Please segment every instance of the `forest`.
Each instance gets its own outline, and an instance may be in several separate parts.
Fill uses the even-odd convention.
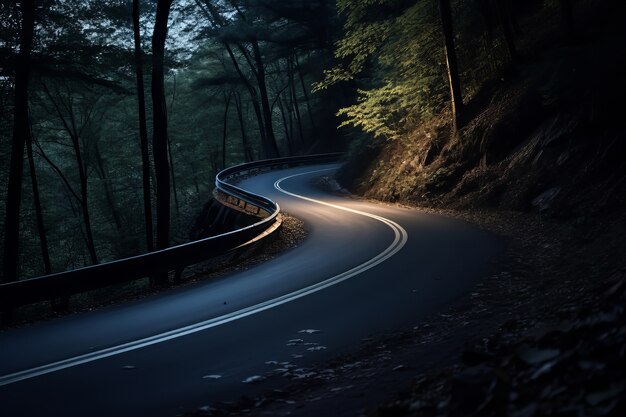
[[[331,122],[342,98],[336,91],[314,94],[311,88],[333,56],[333,28],[337,26],[334,3],[325,1],[220,2],[206,1],[119,1],[92,1],[2,2],[0,38],[2,101],[1,121],[2,199],[3,282],[105,262],[187,241],[192,220],[210,198],[215,173],[227,166],[253,160],[340,148]]]
[[[450,101],[455,125],[470,117],[462,104],[490,81],[509,71],[520,58],[516,46],[522,32],[518,18],[541,6],[562,13],[564,30],[573,32],[570,0],[556,2],[462,1],[300,1],[49,1],[43,2],[2,1],[0,39],[2,98],[0,152],[1,163],[2,223],[3,283],[118,259],[187,241],[195,217],[209,198],[215,173],[228,166],[251,160],[345,149],[348,143],[361,148],[364,141],[379,143],[407,136],[417,124],[436,118]]]
[[[474,416],[623,415],[626,409],[626,265],[626,143],[623,126],[626,56],[626,2],[611,0],[0,0],[0,373],[0,414],[82,416],[186,415]]]

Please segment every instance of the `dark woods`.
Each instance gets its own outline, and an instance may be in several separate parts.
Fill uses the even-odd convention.
[[[337,27],[334,3],[325,1],[157,1],[125,0],[68,2],[49,0],[44,2],[14,1],[1,3],[0,51],[1,123],[2,192],[2,283],[125,257],[186,241],[195,216],[210,197],[215,172],[227,166],[257,159],[336,149],[333,127],[320,128],[315,122],[331,120],[338,107],[334,93],[312,95],[310,87],[332,59],[333,30]]]
[[[186,241],[191,223],[210,196],[214,174],[227,166],[257,159],[343,149],[346,137],[372,136],[393,139],[405,134],[408,128],[449,107],[457,128],[467,122],[469,99],[482,85],[525,62],[519,47],[525,36],[522,19],[532,8],[549,7],[562,16],[564,38],[574,35],[573,0],[515,2],[511,0],[426,0],[336,1],[242,0],[76,1],[2,1],[0,2],[0,192],[2,196],[2,283],[116,259]]]

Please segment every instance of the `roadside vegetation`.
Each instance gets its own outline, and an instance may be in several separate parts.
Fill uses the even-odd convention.
[[[197,411],[194,415],[224,415],[296,412],[311,401],[311,415],[333,415],[340,400],[368,397],[374,378],[389,381],[385,402],[361,411],[372,416],[561,415],[624,415],[624,352],[626,153],[623,123],[626,57],[625,3],[617,0],[178,0],[47,0],[0,2],[0,201],[0,251],[2,255],[1,284],[136,255],[228,230],[242,221],[210,201],[215,173],[228,166],[252,160],[348,149],[345,163],[334,178],[355,196],[416,207],[467,220],[505,237],[510,245],[496,273],[456,307],[402,334],[386,335],[363,344],[361,351],[312,371],[313,377],[259,398]],[[419,361],[426,342],[442,349],[443,360],[430,367]],[[166,275],[141,283],[144,289],[172,282]],[[302,238],[304,228],[294,220],[288,229]],[[238,268],[217,259],[208,269]],[[292,246],[283,234],[283,249]]]
[[[509,2],[499,2],[508,12],[505,22],[498,19],[498,9],[483,10],[475,5],[490,2],[457,2],[452,14],[456,17],[455,37],[462,102],[454,112],[450,104],[443,46],[420,40],[432,32],[432,25],[410,25],[417,34],[408,32],[400,25],[409,14],[414,21],[424,7],[432,13],[423,18],[428,22],[438,21],[436,8],[418,2],[409,8],[395,10],[383,23],[393,29],[381,45],[368,52],[372,65],[363,75],[350,75],[362,93],[358,103],[339,112],[346,117],[344,123],[363,128],[352,143],[352,156],[338,176],[343,185],[358,194],[386,201],[450,208],[499,208],[576,217],[588,209],[583,203],[595,200],[608,209],[618,209],[623,205],[624,167],[622,159],[625,149],[620,123],[620,105],[624,91],[617,82],[624,66],[623,33],[617,17],[621,12],[619,4],[611,1],[591,2],[580,1],[555,3],[533,2],[505,6]],[[420,63],[435,60],[423,72],[398,57],[410,56]],[[372,25],[371,21],[361,17],[360,25]],[[406,54],[404,49],[412,46],[414,53]],[[355,55],[352,62],[365,60]],[[510,30],[513,39],[506,40]],[[368,33],[363,28],[355,33]]]
[[[344,20],[344,35],[336,44],[334,64],[314,87],[317,91],[341,84],[358,93],[353,103],[339,110],[340,123],[351,138],[348,160],[335,177],[342,187],[363,198],[419,207],[438,214],[464,219],[501,236],[508,246],[495,272],[458,304],[401,333],[383,335],[362,343],[358,351],[307,370],[312,376],[304,381],[294,379],[283,389],[232,404],[220,404],[192,415],[284,415],[456,416],[624,415],[624,397],[624,278],[626,169],[626,145],[622,123],[624,84],[619,82],[626,63],[623,3],[615,1],[358,1],[338,0],[338,9]]]
[[[626,218],[626,144],[622,122],[624,87],[619,81],[626,66],[624,6],[620,1],[451,2],[458,77],[450,73],[449,43],[439,40],[429,44],[434,25],[402,26],[407,15],[437,23],[436,2],[374,2],[349,8],[357,23],[348,18],[347,35],[338,51],[357,34],[368,34],[367,30],[351,31],[352,27],[380,24],[389,29],[376,47],[354,50],[353,62],[363,61],[359,54],[367,54],[371,63],[362,73],[360,66],[348,77],[360,86],[360,98],[356,104],[340,111],[346,123],[360,129],[351,145],[351,156],[336,178],[350,191],[367,198],[430,208],[446,215],[464,218],[509,239],[510,250],[499,273],[479,287],[466,304],[468,309],[449,312],[449,323],[423,327],[396,338],[396,343],[415,355],[403,365],[421,369],[390,403],[368,409],[370,416],[467,416],[622,415],[626,409],[624,398],[624,265]],[[415,356],[422,348],[419,341],[435,332],[443,343],[463,347],[448,358],[448,366],[427,368]],[[406,61],[403,48],[411,48],[417,63],[438,62],[423,69]],[[459,327],[459,321],[474,327],[472,336]],[[369,13],[387,4],[386,13]],[[380,370],[379,379],[391,374],[389,370]],[[465,334],[463,341],[452,334]]]
[[[342,97],[337,90],[313,95],[310,84],[321,79],[322,70],[330,63],[336,16],[333,2],[168,0],[26,1],[0,2],[0,201],[0,246],[2,269],[0,282],[8,282],[110,261],[189,241],[192,226],[211,195],[215,174],[225,167],[253,160],[338,149],[342,144],[331,121]]]

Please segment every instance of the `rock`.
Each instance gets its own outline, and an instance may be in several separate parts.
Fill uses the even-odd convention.
[[[266,379],[265,377],[259,375],[255,375],[253,376],[252,376],[245,378],[242,382],[247,384],[259,382]]]
[[[301,330],[297,333],[301,333],[312,334],[319,333],[320,331],[321,330],[311,329],[303,329],[305,330]]]
[[[523,345],[517,352],[518,357],[523,361],[529,365],[537,365],[552,359],[556,358],[560,353],[560,349],[542,349],[531,347],[527,345]]]
[[[324,346],[315,346],[307,348],[307,351],[317,351],[324,350],[328,349]]]

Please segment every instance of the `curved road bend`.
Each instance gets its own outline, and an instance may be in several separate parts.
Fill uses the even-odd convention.
[[[456,300],[488,273],[499,249],[496,239],[465,224],[413,210],[341,198],[317,189],[313,184],[318,176],[331,174],[336,165],[321,165],[273,171],[246,179],[240,186],[278,201],[283,210],[303,219],[311,234],[302,245],[250,269],[125,304],[0,333],[0,415],[4,417],[75,416],[171,416],[212,402],[234,400],[243,395],[254,395],[286,381],[274,376],[256,383],[243,383],[246,378],[265,375],[280,366],[268,361],[289,362],[301,369],[355,348],[361,339],[383,331],[405,328]]]

